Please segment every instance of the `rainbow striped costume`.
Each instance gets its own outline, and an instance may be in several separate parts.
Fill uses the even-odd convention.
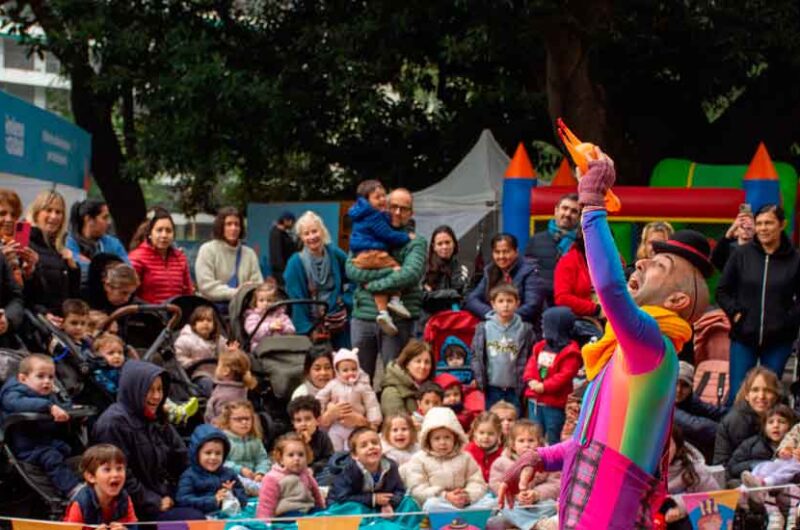
[[[562,470],[562,483],[559,501],[559,524],[561,529],[638,529],[652,527],[652,516],[664,492],[658,476],[664,448],[668,441],[678,373],[678,360],[672,341],[664,336],[654,318],[640,309],[628,292],[622,268],[604,210],[584,212],[582,222],[590,274],[604,312],[617,337],[619,345],[610,359],[588,386],[573,439],[537,450],[547,471]]]

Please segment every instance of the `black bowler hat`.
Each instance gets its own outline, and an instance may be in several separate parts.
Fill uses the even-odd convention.
[[[669,253],[677,255],[685,259],[698,269],[705,278],[709,278],[713,272],[713,266],[710,260],[710,246],[705,236],[697,231],[689,229],[676,231],[668,241],[657,241],[652,243],[653,250],[656,254],[663,253]]]

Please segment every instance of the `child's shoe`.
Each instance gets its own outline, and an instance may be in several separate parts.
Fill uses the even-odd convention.
[[[399,296],[393,296],[389,301],[387,306],[388,310],[406,319],[410,319],[411,315],[408,309],[404,305],[401,300]]]
[[[164,405],[164,408],[167,414],[169,423],[177,425],[185,424],[188,420],[191,417],[197,413],[199,409],[199,401],[195,396],[181,404],[179,404],[169,399],[167,399]]]
[[[764,481],[755,476],[749,471],[744,471],[741,475],[741,480],[743,485],[749,488],[759,488],[764,486]],[[765,491],[746,492],[747,497],[758,504],[763,504],[765,500]]]
[[[398,334],[398,330],[393,321],[391,317],[387,311],[380,311],[376,318],[376,322],[384,333],[389,336],[395,336]]]

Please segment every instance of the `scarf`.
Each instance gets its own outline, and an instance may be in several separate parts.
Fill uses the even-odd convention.
[[[618,346],[617,336],[611,326],[607,323],[603,337],[597,342],[585,345],[582,349],[582,355],[586,370],[587,379],[591,381],[598,375]],[[644,306],[640,309],[655,319],[662,333],[668,337],[673,343],[676,351],[680,351],[685,343],[691,338],[692,331],[691,326],[674,312],[658,306]]]
[[[78,245],[80,254],[90,259],[94,257],[98,252],[99,242],[95,240],[84,237],[80,232],[73,232],[71,235]]]
[[[554,240],[560,256],[564,255],[570,248],[576,239],[577,229],[567,230],[558,227],[555,219],[551,219],[548,224],[548,231]]]
[[[307,275],[309,283],[309,290],[313,296],[320,292],[330,292],[333,288],[333,279],[331,273],[331,261],[328,254],[327,248],[323,246],[323,255],[320,257],[316,257],[311,254],[307,248],[303,248],[300,253],[300,257]]]

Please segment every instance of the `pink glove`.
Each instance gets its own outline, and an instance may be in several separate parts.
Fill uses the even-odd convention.
[[[583,175],[578,184],[579,202],[584,207],[589,206],[604,207],[604,200],[606,192],[611,189],[615,181],[615,168],[612,160],[606,156],[602,156],[599,160],[593,160],[589,162],[587,174]]]

